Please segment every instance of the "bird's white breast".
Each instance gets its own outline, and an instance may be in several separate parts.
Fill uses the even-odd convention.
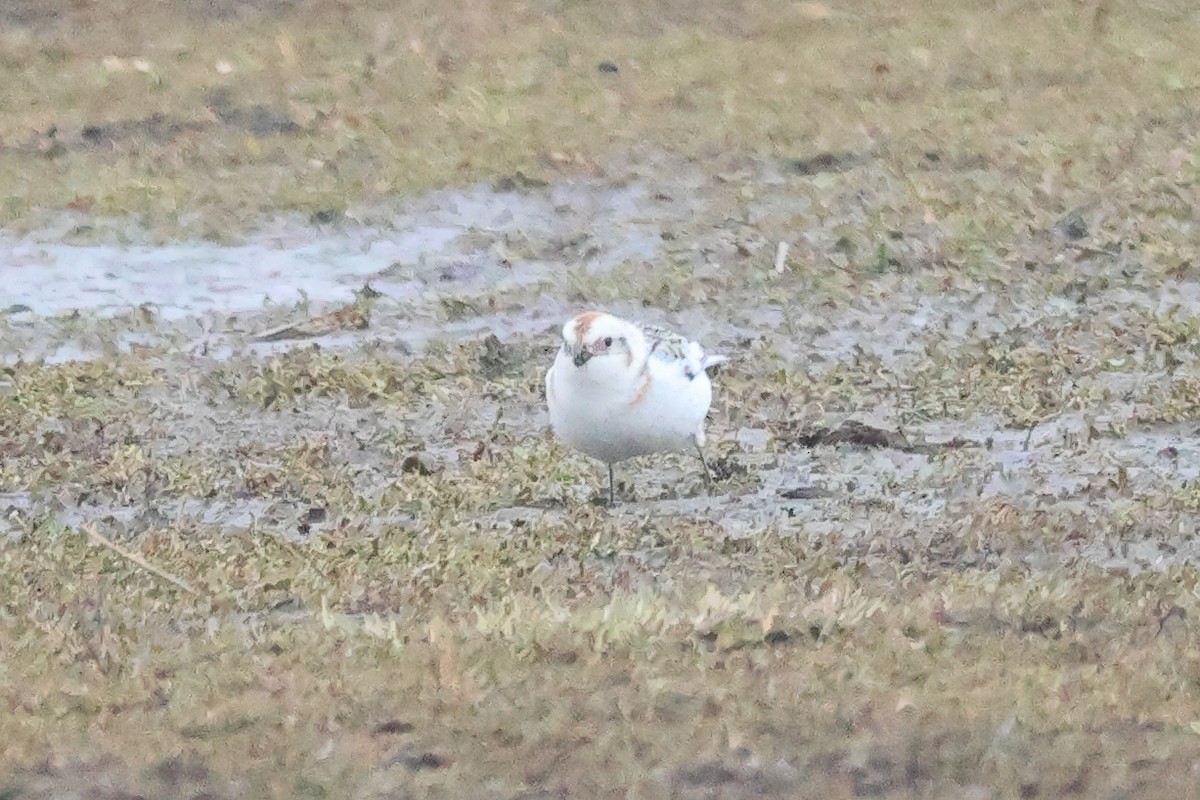
[[[603,383],[594,379],[587,366],[577,367],[565,353],[560,351],[547,377],[546,385],[551,424],[556,434],[570,445],[599,460],[610,463],[653,452],[687,449],[695,438],[703,443],[703,423],[711,402],[711,382],[701,365],[651,357],[645,365],[631,365],[628,371],[607,374]]]

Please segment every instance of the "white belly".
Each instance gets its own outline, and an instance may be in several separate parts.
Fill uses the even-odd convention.
[[[547,376],[547,396],[551,425],[556,435],[569,445],[594,458],[608,464],[655,452],[687,450],[703,440],[703,424],[711,402],[711,383],[703,370],[690,380],[679,370],[665,370],[653,362],[650,389],[640,396],[638,382],[616,387],[600,386],[581,378],[580,374],[568,360],[560,358]]]

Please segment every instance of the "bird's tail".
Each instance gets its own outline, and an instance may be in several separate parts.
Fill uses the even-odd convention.
[[[701,360],[701,366],[703,370],[707,370],[725,362],[729,361],[729,357],[724,355],[716,354],[705,354]]]

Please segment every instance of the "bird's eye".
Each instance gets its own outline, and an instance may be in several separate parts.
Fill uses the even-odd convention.
[[[613,343],[613,338],[611,337],[606,337],[604,340],[605,347],[611,347]]]

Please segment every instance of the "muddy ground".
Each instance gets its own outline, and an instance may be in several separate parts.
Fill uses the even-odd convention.
[[[308,5],[231,7],[241,36],[265,26],[279,54],[259,92],[309,76],[287,103],[240,106],[189,70],[228,76],[259,62],[176,46],[129,21],[157,57],[105,52],[98,32],[63,38],[88,11],[13,5],[1,38],[11,59],[32,54],[100,80],[158,75],[166,105],[209,94],[195,125],[119,125],[136,100],[114,88],[111,119],[77,97],[43,109],[30,99],[51,76],[31,66],[4,123],[0,168],[36,179],[11,189],[0,253],[0,550],[6,577],[0,589],[0,797],[1185,797],[1200,766],[1197,640],[1200,485],[1200,257],[1194,10],[1078,4],[1055,14],[1019,5],[982,12],[798,3],[785,13],[700,7],[693,23],[668,4],[617,14],[610,38],[590,40],[605,22],[578,8],[548,35],[523,5],[497,37],[454,47],[451,33],[496,20],[478,9],[409,30],[371,6],[331,23]],[[694,457],[664,455],[621,465],[619,505],[608,509],[603,470],[549,436],[541,386],[563,320],[589,306],[679,329],[732,358],[716,375],[708,454],[718,480],[707,495]],[[402,79],[440,113],[467,125],[460,102],[516,127],[464,140],[493,157],[422,173],[395,196],[352,177],[426,152],[426,120],[411,123],[415,154],[400,156],[362,132],[347,152],[336,101],[309,120],[300,95],[314,86],[390,120],[400,113],[365,76],[334,80],[349,56],[297,57],[307,25],[375,35],[373,70],[401,51],[432,71]],[[516,131],[563,101],[539,70],[582,65],[555,150]],[[329,155],[347,159],[312,207],[277,194],[286,173]],[[80,112],[64,133],[12,142],[19,125]],[[799,37],[829,49],[789,61]],[[503,92],[483,77],[489,63],[507,68]],[[213,4],[196,30],[227,25]],[[160,213],[166,196],[188,213]]]

